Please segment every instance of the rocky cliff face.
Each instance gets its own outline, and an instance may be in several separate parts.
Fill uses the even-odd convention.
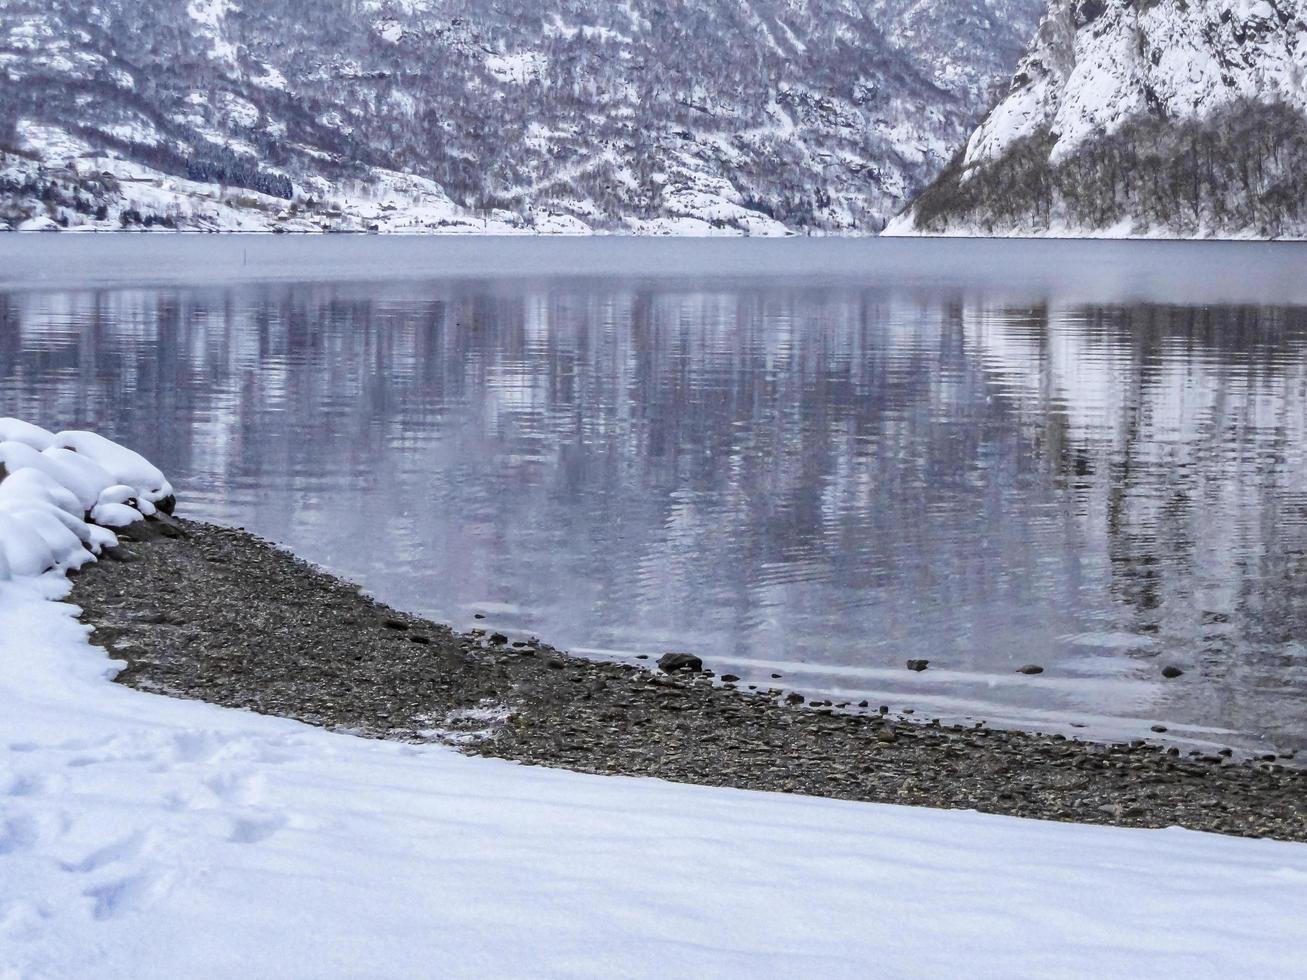
[[[1307,229],[1307,2],[1292,0],[1053,0],[1032,46],[1015,73],[1009,91],[970,138],[965,150],[891,230],[896,232],[1033,234],[1064,233],[1255,237],[1296,237]]]
[[[491,0],[150,0],[8,0],[0,9],[0,220],[11,226],[183,227],[438,231],[618,230],[673,233],[874,232],[943,166],[990,103],[1035,28],[1043,0],[757,0],[498,3]]]

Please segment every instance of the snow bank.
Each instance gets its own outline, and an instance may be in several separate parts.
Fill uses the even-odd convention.
[[[92,461],[113,477],[112,483],[101,488],[103,490],[114,484],[128,486],[134,489],[138,498],[153,503],[162,501],[173,495],[173,489],[161,471],[140,455],[97,434],[83,431],[65,431],[54,436],[54,447],[62,447]]]
[[[156,513],[155,502],[171,502],[173,490],[160,471],[137,454],[99,436],[82,432],[54,433],[14,418],[0,419],[0,527],[0,581],[78,569],[118,541],[108,527],[123,527]]]
[[[91,646],[65,597],[68,584],[58,571],[12,578],[0,590],[0,978],[34,977],[757,976],[1303,976],[1307,931],[1307,846],[1191,833],[1100,828],[584,775],[465,757],[445,748],[362,740],[282,720],[142,693],[106,682],[119,665]],[[27,469],[0,484],[27,483],[35,507],[55,483],[44,471]],[[6,513],[0,535],[42,533],[21,513]],[[97,462],[116,475],[127,458],[105,452]],[[125,492],[105,487],[107,504]]]
[[[53,445],[55,441],[55,436],[43,428],[21,420],[10,418],[2,418],[0,422],[0,442],[14,442],[21,443],[38,450],[43,450]]]

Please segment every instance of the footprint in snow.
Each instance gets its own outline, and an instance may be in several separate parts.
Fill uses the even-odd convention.
[[[268,839],[286,826],[287,820],[281,816],[273,814],[259,817],[241,817],[233,820],[231,832],[228,839],[231,843],[248,844],[256,844]]]
[[[36,820],[24,814],[17,814],[0,820],[0,856],[13,854],[30,849],[37,843],[40,837],[40,829]]]
[[[117,878],[105,883],[86,888],[82,894],[92,901],[92,914],[95,919],[103,921],[149,906],[160,899],[168,890],[169,882],[166,876],[155,872],[145,871]]]
[[[94,872],[109,865],[134,858],[141,854],[150,838],[146,832],[137,832],[109,843],[89,854],[78,862],[61,862],[63,869],[71,873],[86,874]]]
[[[55,787],[55,781],[44,775],[29,773],[21,773],[15,775],[0,793],[0,795],[13,798],[20,797],[31,797],[50,794]]]
[[[0,902],[0,936],[19,937],[30,936],[46,921],[53,917],[50,909],[32,900],[23,898]],[[9,974],[0,974],[7,977]]]
[[[170,746],[172,759],[180,763],[199,763],[211,761],[222,753],[230,741],[228,737],[213,732],[189,731],[174,735]]]
[[[265,796],[266,778],[261,774],[245,772],[223,772],[205,779],[204,784],[222,803],[244,806],[256,805],[262,802]]]

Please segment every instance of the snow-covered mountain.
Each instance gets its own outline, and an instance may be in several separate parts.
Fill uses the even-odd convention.
[[[0,10],[0,223],[15,227],[91,226],[432,231],[580,231],[602,229],[671,233],[874,232],[941,169],[994,99],[1036,27],[1043,0],[544,0],[534,4],[483,0],[76,0],[1,0]]]
[[[1307,0],[1053,0],[1032,47],[1016,71],[1009,92],[973,134],[964,151],[908,211],[893,222],[890,232],[1006,234],[1126,234],[1216,237],[1299,237],[1307,233]]]

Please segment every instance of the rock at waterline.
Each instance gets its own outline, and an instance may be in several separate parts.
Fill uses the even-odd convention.
[[[725,683],[735,683],[741,680],[740,676],[728,673],[721,675],[721,680]]]
[[[1017,672],[1026,675],[1036,675],[1041,674],[1044,670],[1043,666],[1033,665],[1026,665],[1017,669]]]
[[[661,670],[668,673],[679,671],[702,672],[703,666],[701,658],[688,653],[668,653],[659,658],[658,665]]]
[[[925,659],[910,659],[906,661],[907,669],[917,672],[923,671],[927,669],[929,661]]]

